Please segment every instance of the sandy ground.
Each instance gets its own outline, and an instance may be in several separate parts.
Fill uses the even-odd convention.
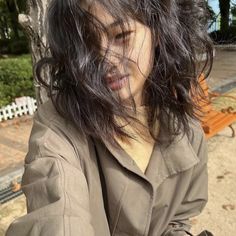
[[[236,137],[231,138],[231,129],[227,128],[215,136],[208,140],[208,158],[209,156],[208,164],[209,188],[208,195],[209,195],[207,204],[203,211],[199,216],[192,219],[193,226],[191,231],[195,234],[202,230],[207,229],[211,232],[216,236],[236,236],[236,208],[235,210],[236,202]],[[236,122],[233,127],[236,129]]]
[[[192,219],[192,231],[195,235],[205,229],[207,229],[216,236],[236,236],[236,137],[231,137],[232,133],[231,129],[227,127],[216,135],[208,140],[208,175],[209,181],[208,202],[202,213],[199,216]],[[230,106],[236,110],[236,100],[225,97],[220,97],[213,101],[213,107],[218,110]],[[224,94],[236,97],[236,88]],[[236,130],[236,121],[233,125],[235,132]]]

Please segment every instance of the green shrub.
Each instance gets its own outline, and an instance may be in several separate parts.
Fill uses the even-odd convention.
[[[11,54],[14,54],[19,55],[23,53],[27,53],[29,52],[29,48],[28,43],[27,41],[23,39],[19,39],[18,41],[12,41],[9,46],[9,50]]]
[[[10,54],[17,55],[29,53],[29,45],[28,40],[24,35],[19,38],[5,39],[0,39],[0,54]]]
[[[0,54],[9,54],[10,50],[9,51],[10,45],[10,40],[8,39],[0,39]]]
[[[24,96],[28,96],[35,97],[34,89],[33,84],[32,65],[30,56],[28,55],[24,55],[18,57],[5,59],[1,59],[0,62],[0,107],[4,106],[12,102],[13,102],[16,97]]]

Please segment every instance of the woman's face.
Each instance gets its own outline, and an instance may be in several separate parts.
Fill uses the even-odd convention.
[[[109,51],[106,57],[110,61],[115,64],[119,74],[118,78],[125,76],[123,79],[118,79],[111,74],[107,74],[106,78],[107,85],[111,88],[113,92],[117,92],[121,99],[124,104],[130,105],[130,92],[133,96],[137,107],[142,105],[142,93],[146,79],[150,73],[152,69],[153,65],[153,53],[151,48],[152,44],[151,37],[151,32],[149,28],[142,24],[134,20],[130,20],[130,29],[126,24],[124,32],[125,38],[121,37],[122,30],[119,25],[108,26],[114,22],[113,17],[106,12],[99,4],[95,4],[92,6],[91,13],[94,15],[105,25],[109,33],[109,39],[102,37],[102,48],[106,49],[108,44],[108,39],[110,43]],[[125,52],[123,52],[123,46],[124,40],[128,43],[128,47],[127,47]],[[122,61],[122,56],[123,54],[131,60]],[[104,50],[102,53],[106,51]]]

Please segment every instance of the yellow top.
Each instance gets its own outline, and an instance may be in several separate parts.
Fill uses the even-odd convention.
[[[120,145],[126,152],[136,163],[143,173],[144,173],[149,162],[154,146],[155,142],[151,136],[148,128],[147,121],[147,111],[146,106],[141,106],[137,108],[137,113],[135,117],[141,121],[145,126],[146,127],[138,127],[138,131],[140,131],[147,136],[147,140],[144,140],[142,136],[141,137],[133,127],[131,121],[130,124],[126,124],[124,127],[125,131],[126,131],[133,136],[133,134],[135,135],[135,139],[137,139],[138,140],[130,139],[129,140],[130,144],[123,142],[119,139],[116,136],[115,138]],[[124,125],[124,121],[119,120],[119,124],[120,124]]]

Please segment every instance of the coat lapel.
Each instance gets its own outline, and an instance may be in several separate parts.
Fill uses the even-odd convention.
[[[188,169],[193,167],[195,165],[200,161],[197,155],[193,149],[191,144],[187,136],[182,134],[176,136],[173,143],[167,147],[161,146],[156,143],[155,144],[149,163],[146,170],[145,174],[140,170],[133,159],[122,149],[115,148],[111,145],[105,140],[103,140],[104,145],[110,152],[115,159],[125,168],[146,180],[147,181],[156,185],[160,185],[166,178],[172,175],[177,174]],[[160,139],[166,139],[165,134],[160,128]]]

